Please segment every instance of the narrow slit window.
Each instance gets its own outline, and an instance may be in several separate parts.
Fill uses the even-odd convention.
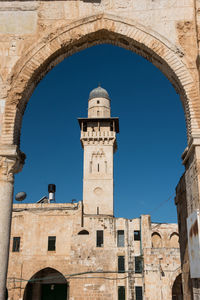
[[[103,231],[104,230],[97,230],[96,235],[96,246],[99,247],[103,247],[104,242]]]
[[[92,172],[92,161],[90,161],[90,168],[89,169],[91,174]]]
[[[136,241],[140,241],[141,240],[141,236],[140,231],[134,231],[134,240]]]
[[[99,110],[98,112],[97,110],[97,116],[101,115],[100,114]]]
[[[118,256],[118,273],[124,273],[125,271],[125,257],[123,256]]]
[[[140,286],[135,286],[135,297],[136,295],[135,299],[138,300],[143,300],[143,294],[142,287]]]
[[[100,171],[99,162],[97,165],[97,171],[99,172]]]
[[[20,237],[13,237],[13,245],[12,252],[19,252],[20,250]]]
[[[118,230],[117,233],[117,246],[120,247],[124,247],[124,230]]]
[[[142,273],[143,269],[143,261],[141,256],[136,256],[135,259],[135,273],[138,273],[136,274]]]
[[[83,131],[86,132],[87,130],[87,123],[83,123]]]
[[[48,239],[48,251],[55,251],[56,249],[56,236],[49,236]]]
[[[125,300],[125,287],[123,286],[118,286],[118,300]]]

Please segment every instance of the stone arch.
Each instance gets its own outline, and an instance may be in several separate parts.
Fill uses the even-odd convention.
[[[43,269],[42,269],[34,274],[28,282],[25,288],[23,299],[24,300],[46,299],[48,299],[48,293],[52,293],[56,299],[58,298],[61,300],[66,300],[67,298],[67,285],[68,287],[67,281],[63,275],[58,271],[55,269],[48,267]]]
[[[15,144],[19,145],[20,141],[20,133],[22,118],[28,101],[37,84],[45,75],[45,74],[66,57],[91,46],[103,43],[110,43],[130,50],[144,57],[158,67],[170,81],[181,98],[185,114],[187,128],[188,142],[192,136],[199,132],[200,110],[197,104],[198,98],[198,89],[192,76],[187,67],[187,63],[182,50],[171,44],[167,39],[160,35],[131,20],[117,16],[103,13],[85,18],[75,22],[69,25],[56,28],[48,35],[43,37],[24,54],[19,60],[14,67],[9,80],[10,87],[4,113],[2,133],[2,143],[10,145]]]
[[[173,248],[179,248],[179,234],[177,232],[173,232],[170,236],[170,247]]]
[[[171,296],[172,300],[183,300],[183,296],[182,283],[182,275],[181,268],[178,268],[173,274],[171,278],[170,286],[171,290]]]
[[[153,232],[151,237],[152,243],[152,248],[162,248],[162,240],[161,235],[157,232]]]

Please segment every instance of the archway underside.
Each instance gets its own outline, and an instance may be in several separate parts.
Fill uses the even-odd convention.
[[[176,47],[162,37],[157,37],[155,33],[151,32],[143,27],[130,21],[128,22],[121,18],[103,14],[83,19],[69,26],[55,29],[54,32],[43,38],[26,53],[17,63],[10,78],[10,89],[7,102],[5,108],[2,133],[2,143],[9,145],[19,145],[20,141],[20,134],[22,118],[29,99],[32,93],[39,82],[51,69],[65,58],[79,51],[98,44],[107,43],[122,47],[142,56],[159,68],[173,85],[176,91],[180,96],[184,109],[187,128],[188,141],[200,132],[200,109],[198,103],[199,98],[198,93],[198,89],[189,71],[183,61],[184,54]]]
[[[50,268],[45,268],[36,273],[30,280],[27,284],[24,293],[23,300],[33,300],[37,299],[48,300],[55,299],[66,300],[67,298],[67,282],[65,278],[61,273],[54,269]]]

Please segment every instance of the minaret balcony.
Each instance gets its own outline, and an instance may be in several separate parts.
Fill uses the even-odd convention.
[[[116,139],[116,132],[112,131],[88,131],[86,132],[82,131],[81,134],[81,139],[93,139],[97,140],[110,139]]]

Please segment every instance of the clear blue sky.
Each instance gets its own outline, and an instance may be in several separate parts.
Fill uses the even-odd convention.
[[[67,58],[47,74],[45,78],[39,83],[28,104],[23,120],[21,138],[21,150],[25,152],[27,156],[26,163],[22,172],[15,177],[15,194],[20,191],[25,191],[27,195],[26,202],[36,202],[43,196],[48,195],[47,188],[48,183],[55,183],[57,187],[56,196],[57,202],[69,202],[73,199],[82,200],[83,154],[80,142],[80,132],[77,117],[87,117],[88,93],[100,83],[109,93],[111,99],[112,117],[119,117],[120,123],[120,132],[118,136],[118,149],[114,159],[114,204],[116,217],[134,218],[144,214],[151,214],[153,222],[177,222],[176,209],[173,196],[170,201],[166,200],[175,193],[175,188],[184,170],[181,161],[181,155],[186,146],[186,132],[184,114],[180,99],[166,77],[153,65],[141,57],[129,51],[110,45],[100,45],[85,50]]]

